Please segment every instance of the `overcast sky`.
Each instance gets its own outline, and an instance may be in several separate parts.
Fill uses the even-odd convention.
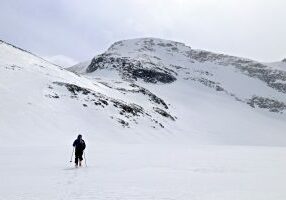
[[[44,57],[63,58],[68,57],[67,61],[73,62],[87,60],[104,51],[115,41],[124,39],[142,37],[155,37],[180,41],[194,48],[207,50],[250,58],[261,61],[276,61],[286,57],[286,0],[280,0],[40,0],[0,0],[0,39],[10,42]]]

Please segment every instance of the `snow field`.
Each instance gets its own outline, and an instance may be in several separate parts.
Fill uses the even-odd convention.
[[[74,200],[78,199],[85,200],[91,199],[108,200],[129,200],[133,199],[156,200],[230,200],[282,200],[286,198],[285,186],[286,175],[285,171],[286,163],[286,152],[284,147],[232,146],[206,146],[174,145],[158,144],[154,145],[130,144],[93,143],[89,141],[86,155],[88,167],[84,167],[76,169],[69,161],[72,148],[68,146],[50,146],[40,147],[34,146],[10,147],[0,148],[1,159],[0,164],[0,172],[1,180],[0,185],[1,191],[0,200],[37,199]]]

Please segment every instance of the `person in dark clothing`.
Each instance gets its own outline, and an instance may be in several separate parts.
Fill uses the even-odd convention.
[[[73,142],[73,146],[75,149],[75,165],[77,168],[78,164],[80,166],[83,164],[81,163],[83,159],[82,155],[83,157],[83,151],[85,150],[86,146],[85,142],[82,138],[82,135],[78,135],[77,139]]]

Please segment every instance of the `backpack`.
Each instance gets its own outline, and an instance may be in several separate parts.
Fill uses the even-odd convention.
[[[76,149],[79,150],[83,151],[84,150],[86,146],[84,140],[80,139],[79,141],[78,139],[75,145]]]

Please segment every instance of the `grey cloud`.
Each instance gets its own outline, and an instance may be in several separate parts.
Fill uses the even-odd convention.
[[[286,16],[284,10],[286,2],[282,0],[269,1],[265,0],[206,0],[202,1],[196,0],[90,0],[51,0],[47,1],[29,0],[24,1],[16,0],[5,1],[0,0],[1,5],[0,12],[0,38],[8,41],[41,55],[64,55],[79,60],[86,60],[103,51],[112,43],[118,40],[139,37],[149,36],[175,40],[183,42],[195,48],[203,49],[241,56],[263,61],[272,61],[279,60],[286,56],[286,45],[284,20]]]

